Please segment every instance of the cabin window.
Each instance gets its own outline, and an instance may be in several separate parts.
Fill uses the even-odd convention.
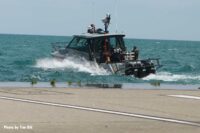
[[[124,49],[124,43],[122,38],[120,37],[110,37],[109,40],[110,49],[121,48],[123,51]]]
[[[111,37],[109,40],[111,50],[112,49],[113,49],[117,47],[121,47],[119,45],[119,43],[116,39],[115,37]]]
[[[88,43],[87,39],[83,38],[75,37],[71,42],[68,47],[69,48],[74,49],[79,51],[88,52]]]
[[[109,46],[108,47],[109,50],[112,50],[116,48],[122,48],[120,49],[125,50],[124,42],[122,38],[123,37],[108,37],[104,38],[100,38],[92,40],[92,44],[94,44],[94,50],[96,53],[101,52],[102,52],[103,46],[105,43],[105,41],[108,41]]]
[[[117,40],[117,47],[120,47],[124,52],[125,50],[124,40],[120,37],[118,37]]]

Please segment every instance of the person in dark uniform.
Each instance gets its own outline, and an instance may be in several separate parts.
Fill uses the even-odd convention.
[[[139,51],[136,46],[134,46],[132,52],[134,53],[135,59],[136,60],[137,60],[139,55]]]
[[[102,20],[104,24],[105,28],[105,33],[106,33],[110,32],[108,30],[109,23],[110,25],[111,15],[110,14],[106,14],[106,17]]]
[[[96,33],[95,25],[94,24],[90,24],[92,25],[88,26],[88,28],[87,32],[93,34],[91,33]]]
[[[122,54],[122,50],[118,45],[117,47],[113,49],[112,54],[112,61],[115,62],[121,62],[122,60],[121,56]]]

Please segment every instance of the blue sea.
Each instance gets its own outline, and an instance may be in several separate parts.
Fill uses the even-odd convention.
[[[124,76],[111,74],[107,72],[103,69],[95,66],[91,66],[89,62],[85,61],[81,62],[77,60],[72,58],[68,58],[62,61],[51,58],[52,47],[51,43],[60,42],[69,42],[73,37],[61,36],[50,36],[28,35],[14,35],[0,34],[0,82],[30,82],[34,78],[41,82],[48,82],[54,78],[57,82],[73,82],[94,83],[147,83],[156,82],[174,84],[200,84],[200,42],[196,41],[185,41],[163,40],[134,39],[125,38],[126,47],[131,50],[133,46],[137,46],[140,51],[139,59],[156,58],[160,58],[160,63],[164,66],[157,70],[157,74],[152,74],[142,79],[135,78],[131,76]]]

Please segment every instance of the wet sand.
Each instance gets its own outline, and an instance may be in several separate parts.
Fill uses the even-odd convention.
[[[88,89],[86,88],[82,89],[56,88],[16,88],[0,87],[0,132],[3,133],[17,132],[22,133],[53,133],[57,132],[62,133],[75,133],[79,132],[84,133],[134,133],[142,133],[146,132],[151,133],[178,133],[176,132],[187,133],[189,132],[196,133],[200,132],[200,100],[197,98],[200,97],[200,90],[158,90],[132,89],[98,89],[92,88]],[[173,97],[168,95],[173,95],[184,96],[182,97]],[[194,96],[189,98],[183,98],[186,96]],[[176,120],[174,121],[164,121],[165,119],[170,120]],[[139,114],[142,117],[138,117]]]

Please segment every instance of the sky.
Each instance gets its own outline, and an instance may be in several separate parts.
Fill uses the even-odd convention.
[[[129,38],[157,39],[180,40],[195,40],[200,41],[200,0],[0,0],[0,33],[13,34],[23,34],[46,35],[58,35],[69,36],[86,32],[88,25],[94,23],[97,28],[103,28],[103,24],[101,21],[107,13],[111,13],[111,24],[109,28],[110,32],[124,33]]]

